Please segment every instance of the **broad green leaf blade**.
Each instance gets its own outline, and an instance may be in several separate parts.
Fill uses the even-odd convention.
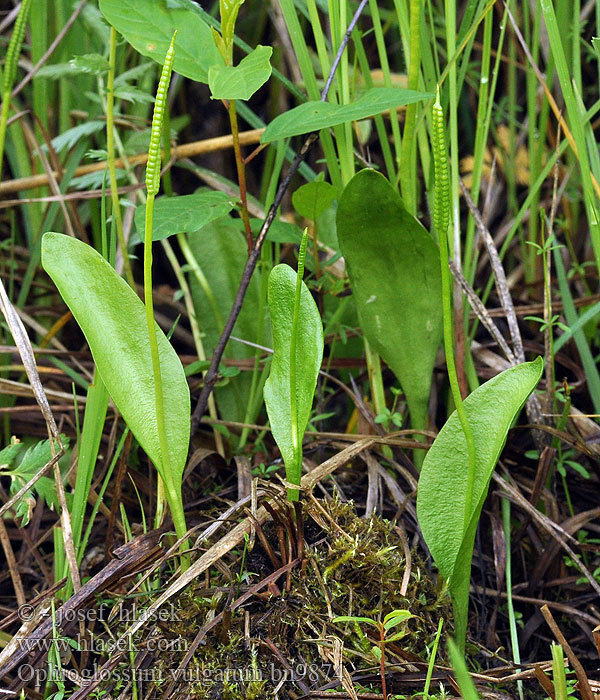
[[[299,215],[311,221],[315,222],[333,203],[336,197],[336,189],[331,184],[321,180],[314,180],[303,185],[296,190],[292,196],[292,203]]]
[[[65,235],[51,232],[44,235],[42,243],[42,265],[51,278],[79,324],[87,340],[99,373],[112,399],[136,438],[160,472],[166,483],[180,488],[181,477],[187,458],[190,429],[190,393],[181,362],[161,329],[156,325],[162,378],[166,433],[169,445],[170,474],[165,473],[159,444],[155,408],[155,390],[144,305],[136,294],[96,250],[80,241]]]
[[[272,47],[259,45],[236,66],[210,66],[208,73],[208,82],[211,93],[212,99],[241,100],[248,100],[270,77],[272,70],[270,59],[272,52]]]
[[[434,97],[432,93],[424,93],[402,88],[371,88],[350,104],[342,105],[329,102],[309,101],[276,117],[267,127],[261,139],[262,144],[277,140],[335,126],[342,123],[364,119],[381,113],[387,110]]]
[[[176,49],[173,69],[180,74],[205,84],[208,80],[208,71],[211,66],[224,65],[224,61],[214,42],[210,28],[200,15],[197,6],[190,0],[179,0],[172,2],[165,0],[100,0],[100,8],[107,21],[140,53],[151,58],[162,65],[174,32],[177,29]]]
[[[417,503],[418,520],[426,542],[442,576],[450,580],[450,588],[454,604],[457,641],[463,640],[466,629],[470,573],[473,546],[478,519],[486,497],[491,477],[511,425],[541,377],[543,366],[543,359],[539,356],[535,361],[521,364],[504,371],[479,387],[465,399],[464,406],[474,437],[476,453],[476,468],[470,517],[466,531],[464,522],[468,456],[466,442],[456,411],[449,418],[426,455],[419,480]]]
[[[395,373],[407,398],[413,428],[425,428],[432,375],[436,355],[442,339],[442,311],[439,248],[431,236],[412,215],[407,212],[397,192],[382,175],[372,170],[363,170],[353,177],[344,190],[337,210],[337,231],[340,248],[345,260],[362,329],[369,342]]]
[[[235,206],[227,194],[217,191],[207,191],[193,194],[174,197],[161,197],[156,199],[154,207],[153,241],[157,241],[178,233],[193,233],[215,220],[227,215]],[[145,205],[141,205],[136,208],[135,217],[135,223],[138,234],[142,240],[145,227]]]
[[[290,392],[290,370],[291,338],[297,273],[286,264],[278,264],[270,273],[268,283],[268,300],[272,324],[274,352],[269,376],[264,386],[264,399],[273,435],[281,452],[286,468],[287,478],[290,483],[299,483],[300,475],[294,473],[294,453],[292,439],[292,422]],[[301,440],[308,424],[323,353],[323,329],[320,314],[307,286],[302,283],[296,345],[297,381],[296,395],[298,432]]]
[[[457,415],[454,411],[441,430],[425,457],[419,480],[417,514],[424,537],[441,574],[447,579],[453,575],[457,558],[464,536],[465,491],[467,480],[467,446]],[[472,429],[476,448],[476,469],[470,521],[477,518],[484,501],[491,476],[505,442],[510,426],[541,377],[543,362],[541,357],[532,362],[524,363],[508,369],[483,384],[467,397],[463,403]]]

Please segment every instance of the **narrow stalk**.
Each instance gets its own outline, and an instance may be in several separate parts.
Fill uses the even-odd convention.
[[[428,665],[427,673],[424,687],[423,696],[424,700],[429,700],[429,691],[436,658],[443,625],[444,619],[440,618],[436,634]]]
[[[381,363],[379,355],[373,351],[367,339],[364,337],[365,352],[368,374],[372,392],[375,415],[380,415],[384,413],[386,408],[385,395],[381,367]]]
[[[164,406],[160,362],[156,330],[154,318],[152,288],[152,262],[153,258],[152,251],[153,213],[154,208],[155,194],[149,191],[146,204],[144,254],[144,299],[151,357],[153,370],[155,391],[155,406],[158,429],[158,436],[160,445],[163,468],[166,474],[170,473],[169,455],[166,436],[164,416]]]
[[[167,106],[167,94],[174,57],[175,32],[166,55],[157,90],[151,132],[146,179],[147,198],[146,202],[144,248],[144,299],[154,382],[157,428],[161,457],[162,474],[164,474],[164,487],[178,539],[182,539],[181,550],[185,549],[188,543],[185,537],[187,529],[181,498],[181,494],[173,474],[168,447],[165,424],[164,402],[158,340],[154,318],[152,288],[152,250],[154,201],[160,187],[161,154],[160,147],[163,113]],[[188,568],[189,562],[186,556],[182,556],[181,564],[183,569]],[[157,517],[160,516],[161,497],[157,503]]]
[[[165,490],[164,481],[160,474],[156,472],[157,477],[156,488],[156,508],[154,516],[154,528],[157,529],[162,526],[165,514]]]
[[[107,160],[110,182],[112,207],[112,211],[116,227],[119,244],[123,258],[126,279],[131,287],[135,290],[135,283],[129,258],[124,233],[118,191],[115,162],[114,121],[114,92],[116,45],[116,30],[111,26],[110,33],[109,65],[107,85],[106,119],[107,137]]]
[[[297,346],[298,324],[300,313],[300,306],[303,277],[308,238],[308,232],[305,228],[299,251],[295,296],[290,345],[290,394],[292,433],[292,442],[295,468],[294,473],[301,475],[302,469],[302,446],[299,432],[297,408]],[[288,489],[288,500],[293,502],[299,499],[299,489]]]
[[[467,418],[459,385],[454,356],[452,308],[452,281],[449,270],[448,230],[449,220],[449,187],[448,164],[443,113],[438,90],[433,110],[433,143],[435,178],[434,224],[439,237],[442,290],[444,341],[445,354],[450,386],[458,417],[464,433],[468,452],[468,466],[465,501],[464,526],[465,532],[468,527],[470,518],[476,467],[474,438]]]
[[[2,164],[3,160],[4,149],[8,118],[10,110],[10,90],[7,92],[3,92],[0,119],[0,164]]]
[[[388,700],[387,687],[385,673],[385,629],[383,624],[379,622],[380,639],[379,643],[380,653],[380,672],[382,684],[382,690],[383,700]]]
[[[22,0],[20,9],[14,27],[6,54],[4,68],[2,96],[2,107],[0,117],[0,168],[3,161],[4,147],[13,86],[16,76],[18,61],[22,46],[31,4],[31,0]]]
[[[241,210],[240,212],[242,220],[244,224],[245,232],[248,248],[248,255],[251,254],[253,246],[253,239],[250,225],[247,200],[247,193],[245,163],[241,153],[239,138],[239,128],[238,124],[235,100],[230,100],[227,107],[233,141],[233,145],[238,177],[238,181],[240,193]]]
[[[506,499],[502,499],[502,516],[506,547],[506,567],[505,571],[507,598],[507,604],[513,660],[517,667],[521,663],[516,621],[513,604],[512,591],[511,534],[511,527],[510,523],[511,515],[511,503]],[[520,700],[524,699],[522,681],[517,681],[517,686]]]

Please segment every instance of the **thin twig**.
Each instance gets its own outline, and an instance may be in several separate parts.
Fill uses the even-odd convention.
[[[573,560],[581,572],[587,579],[594,590],[600,596],[600,586],[589,570],[569,545],[567,539],[574,540],[574,538],[562,528],[549,518],[536,509],[520,492],[501,477],[494,472],[493,478],[502,489],[507,492],[510,497],[528,513],[529,513],[538,524],[548,532]]]
[[[508,344],[494,323],[487,310],[456,264],[450,258],[449,263],[451,272],[465,294],[472,309],[480,321],[488,331],[500,348],[511,365],[517,364],[515,356]]]
[[[583,700],[595,700],[595,696],[590,687],[586,672],[577,657],[572,650],[562,632],[556,623],[547,605],[544,605],[540,610],[546,622],[551,629],[557,640],[563,649],[569,660],[576,674],[579,684],[579,690]]]
[[[494,274],[495,285],[502,306],[504,310],[516,358],[519,363],[525,362],[525,356],[520,332],[517,321],[516,316],[505,273],[497,250],[494,241],[468,191],[461,180],[461,190],[476,225],[477,230],[486,248]]]
[[[293,177],[304,160],[311,146],[318,139],[318,133],[311,133],[306,138],[300,150],[294,159],[284,179],[281,183],[249,256],[243,271],[242,277],[234,303],[218,343],[213,354],[211,364],[204,378],[204,385],[192,416],[191,436],[197,432],[202,417],[206,411],[209,397],[218,378],[218,368],[238,317],[264,242],[277,211]],[[354,14],[340,45],[321,96],[321,101],[326,102],[332,81],[353,29],[357,22],[368,0],[362,0],[359,6]]]

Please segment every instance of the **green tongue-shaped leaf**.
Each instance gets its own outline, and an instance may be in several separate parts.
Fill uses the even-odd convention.
[[[161,474],[166,485],[180,496],[181,477],[187,459],[190,431],[190,392],[182,365],[175,351],[160,328],[156,327],[161,370],[166,432],[169,450],[168,460],[163,459],[159,444],[155,400],[155,385],[148,339],[148,330],[144,305],[136,294],[99,253],[85,243],[63,234],[51,232],[44,234],[42,245],[42,265],[51,278],[79,324],[87,340],[99,373],[112,399],[138,441]]]
[[[475,443],[476,465],[472,499],[465,528],[467,469],[468,460],[466,441],[456,411],[451,415],[429,450],[424,460],[418,486],[417,510],[418,520],[426,542],[441,574],[449,580],[454,607],[456,638],[462,644],[466,630],[471,563],[474,539],[478,520],[485,499],[492,474],[506,440],[511,425],[541,377],[543,365],[542,357],[538,357],[535,361],[521,364],[506,370],[479,387],[465,399],[464,406]]]
[[[405,208],[399,195],[385,177],[373,170],[363,170],[353,177],[344,190],[337,210],[337,230],[340,247],[345,260],[362,330],[371,345],[395,373],[407,398],[413,428],[423,429],[426,425],[428,404],[435,358],[442,339],[442,309],[439,249],[432,237]]]

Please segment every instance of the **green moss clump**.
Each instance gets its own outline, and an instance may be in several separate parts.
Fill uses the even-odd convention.
[[[277,582],[278,589],[263,590],[209,631],[199,645],[178,686],[198,700],[253,700],[276,695],[281,700],[304,694],[306,688],[327,687],[343,690],[333,670],[334,648],[341,649],[344,666],[351,672],[370,676],[373,680],[362,685],[378,691],[379,662],[373,648],[376,643],[373,626],[332,622],[336,616],[349,615],[381,619],[394,609],[408,609],[414,616],[404,624],[405,637],[386,646],[386,665],[389,670],[396,664],[419,660],[425,661],[441,616],[447,622],[452,619],[450,601],[445,592],[440,592],[416,553],[412,553],[406,593],[400,594],[407,567],[400,536],[394,525],[377,517],[359,518],[353,506],[334,499],[323,504],[324,510],[305,508],[306,563],[290,572],[290,586],[287,592],[285,574]],[[233,572],[240,572],[241,556],[232,552],[212,576],[210,589],[204,589],[199,581],[191,585],[174,601],[174,619],[160,624],[160,633],[166,642],[173,641],[173,649],[155,653],[152,664],[164,681],[149,683],[146,698],[160,697],[197,633],[250,585],[257,582],[274,569],[258,543],[246,559],[246,577],[240,583]],[[275,552],[280,556],[276,526],[271,523],[264,526],[263,530]],[[145,627],[140,633],[147,636],[151,631]],[[144,642],[140,637],[136,643],[141,647]]]

